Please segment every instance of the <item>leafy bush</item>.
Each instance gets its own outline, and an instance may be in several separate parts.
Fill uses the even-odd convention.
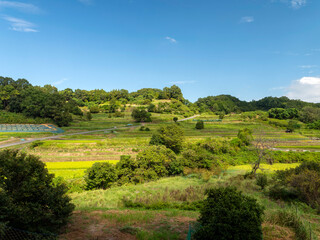
[[[282,171],[276,171],[274,184],[269,191],[269,195],[274,198],[279,199],[288,200],[295,199],[299,199],[304,202],[308,204],[314,208],[320,209],[320,163],[314,162],[304,162],[299,166],[293,169],[286,170]]]
[[[132,112],[132,114],[131,115],[133,119],[137,122],[149,122],[153,121],[151,119],[151,113],[148,112],[144,109],[139,109],[135,108]]]
[[[150,145],[163,145],[170,149],[176,153],[178,153],[182,150],[182,146],[184,141],[184,133],[182,129],[176,124],[172,124],[159,128],[156,133],[153,134],[151,139],[150,141]]]
[[[198,221],[201,225],[194,235],[194,239],[199,240],[205,239],[210,240],[210,239],[229,240],[240,240],[244,239],[249,240],[256,240],[263,239],[261,225],[262,223],[263,207],[259,205],[255,199],[244,195],[236,190],[235,188],[228,187],[226,188],[221,188],[211,189],[207,191],[208,198],[204,200],[203,206],[200,211],[201,215]]]
[[[92,115],[90,111],[88,111],[85,116],[87,117],[85,118],[89,121],[93,120],[92,119]]]
[[[100,188],[104,189],[109,188],[112,184],[118,180],[118,177],[117,170],[114,165],[111,164],[107,162],[97,162],[92,165],[92,167],[86,170],[85,180],[86,184],[86,188],[87,190],[100,189]]]
[[[252,132],[250,129],[246,128],[242,129],[238,131],[238,135],[237,136],[240,141],[241,141],[241,145],[247,146],[251,143],[253,139]]]
[[[53,183],[54,175],[48,173],[44,163],[40,161],[38,157],[19,152],[15,150],[5,150],[0,152],[0,222],[7,222],[8,226],[17,228],[33,232],[46,233],[53,233],[58,232],[61,227],[65,225],[75,206],[69,201],[71,200],[66,194],[67,188],[64,184],[58,183]]]
[[[32,148],[32,149],[42,145],[45,143],[42,141],[38,140],[36,141],[35,141],[30,144],[30,148]]]
[[[198,120],[200,121],[197,121],[195,128],[198,129],[204,129],[204,122],[202,120]]]
[[[268,184],[268,180],[267,175],[263,174],[257,174],[256,179],[256,184],[261,187],[262,191]]]
[[[133,159],[132,159],[130,155],[122,155],[120,158],[120,160],[116,165],[118,176],[118,184],[122,185],[124,184],[133,182],[135,174],[134,173],[135,171],[138,167],[136,161]]]
[[[92,113],[99,113],[100,111],[100,110],[99,106],[95,105],[93,107],[92,105],[89,109],[91,114]]]
[[[155,180],[161,177],[168,176],[169,172],[170,165],[176,158],[176,157],[173,151],[169,149],[164,146],[151,146],[146,149],[138,154],[136,158],[136,165],[137,167],[134,173],[135,175],[135,182],[143,182],[147,180]]]

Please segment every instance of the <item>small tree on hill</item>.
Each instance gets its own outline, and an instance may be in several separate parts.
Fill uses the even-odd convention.
[[[86,114],[86,118],[89,122],[90,121],[92,120],[92,115],[90,111],[89,110]]]
[[[175,123],[179,120],[178,119],[177,117],[174,117],[173,120]]]
[[[198,129],[204,129],[204,122],[202,120],[198,120],[200,121],[197,121],[195,128]]]
[[[276,142],[274,139],[267,139],[264,135],[264,133],[260,130],[258,131],[260,131],[256,137],[255,136],[254,142],[252,145],[253,149],[256,153],[257,154],[257,158],[256,162],[253,163],[252,171],[251,173],[255,175],[257,170],[260,168],[261,163],[265,161],[266,163],[271,164],[273,163],[273,159],[272,148],[275,146]]]
[[[104,189],[109,188],[112,184],[118,180],[118,177],[117,170],[114,165],[111,164],[107,162],[97,162],[92,165],[92,167],[87,170],[86,173],[85,177],[86,187],[88,190],[97,189]]]
[[[181,151],[184,140],[184,133],[182,129],[176,124],[171,124],[169,125],[161,128],[157,130],[157,132],[153,134],[151,139],[150,141],[150,145],[164,145],[168,148],[172,150],[176,153],[180,152]]]
[[[148,112],[144,109],[139,109],[135,108],[132,112],[132,114],[131,115],[133,119],[137,122],[149,122],[153,121],[151,119],[151,113]]]

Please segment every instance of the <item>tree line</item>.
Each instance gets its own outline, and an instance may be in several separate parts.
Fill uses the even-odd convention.
[[[124,89],[116,89],[108,92],[102,89],[89,90],[73,89],[68,88],[59,91],[56,87],[49,85],[41,86],[34,86],[25,79],[19,79],[15,80],[7,77],[0,77],[0,109],[23,114],[29,117],[37,118],[48,118],[60,126],[68,126],[72,120],[72,115],[84,115],[79,107],[87,106],[93,114],[102,111],[110,113],[114,113],[125,111],[127,104],[134,104],[146,106],[145,110],[149,112],[181,114],[182,115],[190,116],[196,113],[202,113],[206,112],[213,113],[220,115],[232,113],[238,113],[250,111],[269,111],[269,117],[281,119],[298,119],[306,123],[311,123],[320,120],[320,104],[310,103],[299,100],[293,100],[286,97],[266,97],[257,101],[242,101],[235,97],[228,95],[209,96],[204,98],[200,98],[194,103],[185,99],[180,88],[175,85],[161,89],[153,88],[144,88],[134,92],[130,92]],[[172,100],[169,102],[161,101],[155,104],[154,100]]]

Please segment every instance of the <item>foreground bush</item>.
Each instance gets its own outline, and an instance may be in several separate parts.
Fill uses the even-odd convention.
[[[74,208],[74,205],[70,203],[70,198],[66,196],[67,188],[65,185],[57,183],[55,184],[52,182],[54,175],[48,173],[44,163],[41,162],[38,157],[30,155],[13,150],[0,151],[0,222],[5,223],[9,226],[33,232],[46,233],[53,233],[58,231],[66,223]]]
[[[234,188],[228,187],[226,188],[221,188],[211,189],[206,192],[208,196],[200,210],[201,214],[199,220],[200,226],[194,235],[194,239],[199,240],[207,239],[208,240],[212,239],[227,240],[262,240],[263,238],[261,225],[262,221],[263,207],[258,204],[255,199],[244,195]]]

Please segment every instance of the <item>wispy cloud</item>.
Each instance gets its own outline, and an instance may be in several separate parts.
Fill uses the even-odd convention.
[[[254,17],[252,16],[245,16],[241,18],[240,23],[250,23],[254,22]]]
[[[287,94],[286,94],[289,98],[296,99],[300,99],[309,102],[320,102],[320,78],[318,77],[304,77],[300,79],[293,81],[290,86],[285,90],[287,90]]]
[[[80,2],[84,4],[89,5],[93,4],[93,0],[77,0]]]
[[[39,13],[41,12],[40,8],[32,4],[24,3],[20,2],[8,1],[0,1],[0,9],[3,8],[12,8],[23,12],[34,13]]]
[[[195,81],[173,81],[169,83],[172,84],[181,85],[186,84],[192,84],[197,82]]]
[[[300,65],[302,66],[298,66],[303,69],[308,69],[315,68],[318,66],[316,65]]]
[[[306,5],[307,1],[308,0],[291,0],[290,3],[292,8],[297,9],[298,9]]]
[[[37,32],[39,31],[35,29],[35,25],[32,23],[25,20],[12,17],[6,16],[4,16],[3,19],[9,22],[11,27],[9,28],[14,31],[25,32]]]
[[[171,37],[167,36],[167,37],[164,38],[172,43],[177,43],[177,40]]]
[[[54,86],[60,85],[68,80],[67,78],[64,78],[60,80],[53,83]]]
[[[271,0],[271,2],[276,2],[274,3],[278,2],[283,3],[294,9],[298,9],[305,6],[307,4],[307,0]]]

